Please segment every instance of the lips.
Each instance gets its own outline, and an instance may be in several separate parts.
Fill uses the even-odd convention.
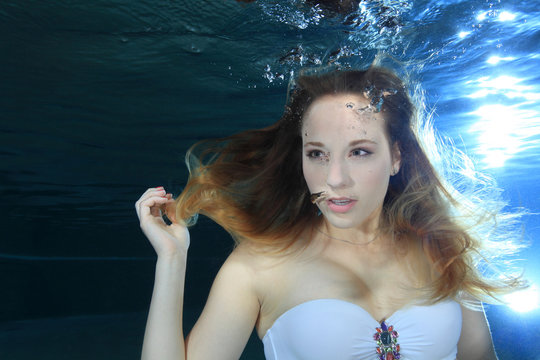
[[[331,198],[326,201],[329,209],[334,212],[339,213],[344,213],[349,211],[355,205],[357,201],[349,198]]]

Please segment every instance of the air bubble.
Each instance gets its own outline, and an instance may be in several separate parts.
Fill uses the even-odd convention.
[[[373,109],[371,105],[367,105],[367,106],[360,108],[359,108],[356,110],[359,114],[363,112],[373,112]]]
[[[391,88],[387,88],[382,90],[382,96],[388,96],[395,95],[398,91],[399,90]]]
[[[375,112],[380,112],[383,104],[384,103],[384,99],[381,97],[373,97],[371,101],[371,105],[375,107],[374,113]]]

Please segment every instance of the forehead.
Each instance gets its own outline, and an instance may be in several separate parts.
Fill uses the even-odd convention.
[[[336,95],[327,95],[319,98],[312,103],[307,110],[304,116],[302,124],[302,130],[306,136],[305,130],[314,131],[319,130],[325,132],[335,130],[344,129],[360,131],[365,134],[368,130],[375,131],[385,131],[385,123],[383,115],[374,108],[366,98],[361,95],[353,94],[338,94]]]

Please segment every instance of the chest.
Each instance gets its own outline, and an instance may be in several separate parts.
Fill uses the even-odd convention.
[[[286,312],[294,307],[309,301],[319,299],[339,299],[361,307],[377,321],[387,317],[409,302],[413,295],[406,289],[412,287],[412,282],[408,273],[401,263],[394,261],[392,257],[380,257],[369,262],[365,257],[341,253],[342,257],[328,256],[317,256],[301,258],[276,266],[264,274],[259,283],[261,287],[261,309],[257,325],[258,334],[261,338],[277,319]]]
[[[461,313],[459,305],[451,300],[427,306],[411,306],[399,310],[386,320],[388,328],[382,326],[357,306],[340,300],[314,300],[295,307],[279,318],[263,339],[266,359],[287,359],[298,358],[314,360],[336,359],[343,360],[366,360],[378,358],[377,354],[390,352],[394,356],[384,358],[400,358],[404,360],[430,360],[434,359],[451,360],[456,359],[457,347],[461,330]]]

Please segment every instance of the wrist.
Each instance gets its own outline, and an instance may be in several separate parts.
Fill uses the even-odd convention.
[[[161,265],[172,266],[180,265],[185,266],[185,265],[187,261],[187,250],[184,252],[177,252],[170,254],[166,254],[158,255],[157,262],[157,263]]]

